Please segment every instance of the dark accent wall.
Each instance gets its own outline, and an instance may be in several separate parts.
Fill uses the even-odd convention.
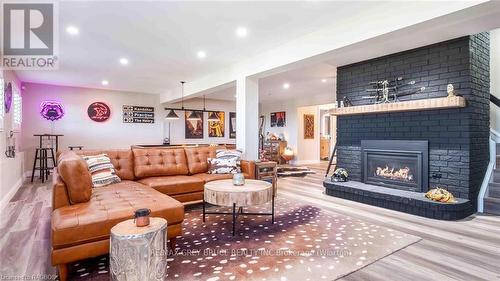
[[[446,88],[448,83],[453,84],[457,93],[467,99],[467,107],[459,109],[433,110],[424,110],[415,112],[390,113],[356,116],[339,116],[337,126],[338,166],[348,169],[352,180],[361,181],[360,141],[364,139],[411,140],[429,140],[429,183],[430,189],[437,186],[446,187],[458,197],[473,200],[474,205],[488,162],[489,116],[489,33],[481,33],[370,60],[340,67],[337,71],[337,99],[347,96],[356,105],[371,104],[370,100],[360,98],[367,95],[365,89],[370,88],[369,82],[402,76],[407,81],[416,80],[415,88],[426,87],[424,92],[401,98],[401,100],[443,97],[447,95]]]

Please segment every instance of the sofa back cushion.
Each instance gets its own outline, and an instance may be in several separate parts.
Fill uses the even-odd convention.
[[[101,154],[106,154],[110,159],[112,164],[113,164],[116,175],[122,180],[134,180],[134,157],[131,149],[114,149],[110,150],[81,150],[73,151],[77,154],[81,156],[93,156]]]
[[[216,153],[217,147],[213,146],[206,147],[195,147],[185,148],[186,155],[189,171],[190,174],[207,173],[209,168],[207,160],[209,158],[216,158]]]
[[[160,149],[146,148],[144,149],[133,149],[134,159],[135,164],[134,169],[135,176],[138,178],[161,176],[186,175],[189,173],[185,153],[183,148],[173,149]]]
[[[90,200],[92,192],[92,178],[86,162],[79,156],[75,153],[71,152],[66,152],[61,154],[60,158],[58,160],[58,172],[66,186],[70,202],[73,204],[88,202]]]

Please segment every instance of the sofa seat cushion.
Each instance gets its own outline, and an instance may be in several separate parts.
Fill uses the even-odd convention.
[[[204,182],[203,180],[193,176],[181,176],[172,176],[154,177],[150,177],[137,181],[156,190],[167,195],[171,195],[203,191],[204,186]]]
[[[183,222],[184,216],[184,206],[178,201],[153,189],[136,182],[128,181],[121,182],[103,187],[94,188],[89,202],[61,207],[53,211],[51,224],[52,234],[52,244],[53,248],[61,248],[88,243],[93,241],[97,241],[109,238],[111,228],[118,223],[125,220],[133,218],[133,214],[136,209],[143,208],[148,208],[152,211],[151,216],[165,218],[169,225]]]
[[[203,173],[199,173],[192,176],[202,180],[206,183],[207,182],[218,180],[228,179],[232,179],[233,178],[233,174],[213,174]]]

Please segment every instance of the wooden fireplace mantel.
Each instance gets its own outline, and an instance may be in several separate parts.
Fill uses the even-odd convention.
[[[375,104],[337,108],[331,109],[329,113],[335,116],[350,115],[375,114],[378,113],[397,112],[412,111],[431,110],[453,108],[461,108],[466,106],[466,101],[464,97],[458,96],[452,96],[454,97],[449,97],[425,99],[418,100],[404,101],[392,103]]]

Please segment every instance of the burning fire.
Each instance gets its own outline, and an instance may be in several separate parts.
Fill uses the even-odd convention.
[[[387,165],[385,168],[379,167],[377,167],[376,171],[376,175],[382,177],[387,178],[393,180],[405,181],[408,182],[413,180],[413,176],[410,172],[410,168],[406,167],[402,168],[398,170],[395,170],[395,168],[389,168]]]

